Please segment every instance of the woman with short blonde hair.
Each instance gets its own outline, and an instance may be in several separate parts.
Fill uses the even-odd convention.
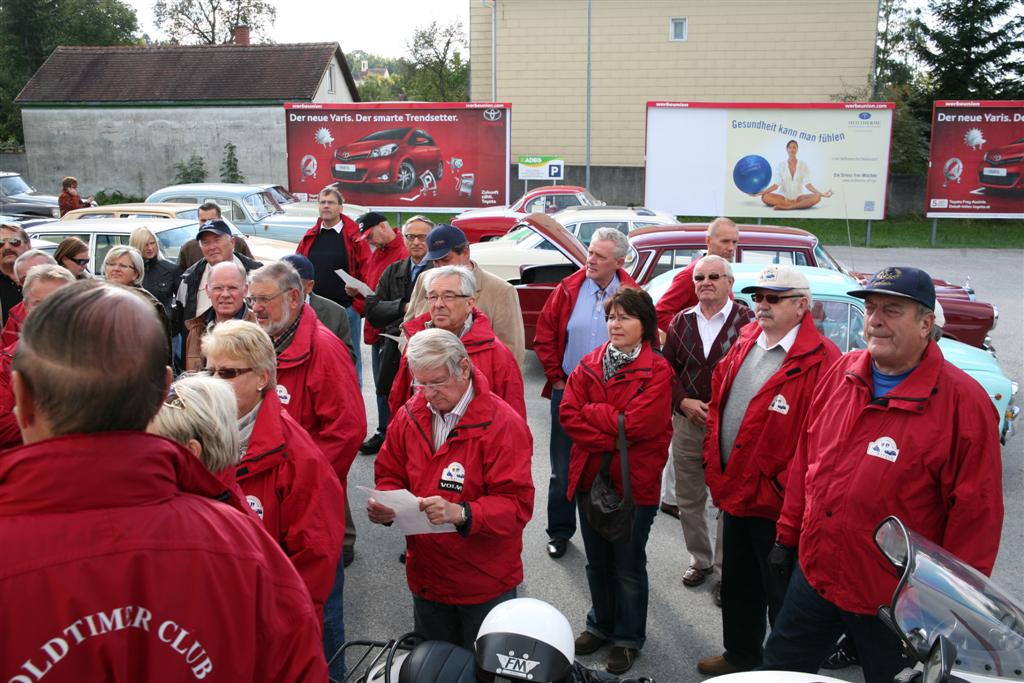
[[[151,424],[151,430],[181,444],[193,453],[212,474],[219,475],[240,461],[239,436],[236,418],[235,396],[229,384],[222,380],[203,375],[184,376],[173,384],[168,397]],[[233,471],[229,478],[234,481]]]
[[[144,263],[141,253],[133,247],[126,245],[118,245],[110,248],[105,257],[102,266],[102,271],[105,277],[110,281],[129,286],[141,286],[144,275]]]

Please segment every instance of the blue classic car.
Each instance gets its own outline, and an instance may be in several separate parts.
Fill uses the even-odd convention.
[[[797,266],[798,270],[808,278],[813,296],[812,314],[820,331],[835,343],[841,351],[866,348],[862,334],[864,325],[864,300],[849,296],[847,292],[861,287],[856,280],[842,272],[811,267]],[[1009,379],[1002,371],[993,355],[981,349],[950,339],[940,339],[939,346],[947,360],[969,374],[980,383],[995,405],[1000,416],[1000,437],[1003,444],[1015,431],[1014,423],[1020,409],[1014,403],[1019,384]],[[736,299],[752,306],[751,296],[740,292],[742,288],[755,284],[763,266],[755,264],[732,263],[735,280],[733,289]],[[667,289],[671,281],[682,268],[660,274],[645,287],[656,302]]]

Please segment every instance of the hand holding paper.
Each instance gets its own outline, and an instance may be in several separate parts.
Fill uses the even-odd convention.
[[[347,288],[351,288],[355,290],[364,297],[373,294],[374,290],[370,288],[367,284],[351,275],[343,269],[338,269],[334,272],[343,280]]]
[[[356,487],[369,496],[368,515],[374,523],[384,523],[394,520],[405,535],[412,535],[428,533],[444,533],[456,531],[453,523],[432,523],[426,512],[420,510],[420,499],[406,489],[387,491],[374,490],[361,486]]]

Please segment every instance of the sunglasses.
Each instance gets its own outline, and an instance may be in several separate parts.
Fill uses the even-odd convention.
[[[752,296],[753,301],[756,303],[766,302],[773,305],[778,304],[781,300],[788,299],[802,298],[806,295],[799,294],[780,296],[781,295],[772,294],[754,293]]]
[[[80,259],[68,257],[68,261],[69,260],[81,267],[85,267],[89,265],[90,259],[88,258]]]
[[[20,247],[25,242],[19,238],[0,238],[0,246],[8,245],[15,247]]]
[[[723,277],[723,275],[716,273],[706,275],[694,275],[692,279],[696,282],[701,282],[707,279],[713,281],[717,281]]]
[[[225,380],[231,380],[249,372],[253,371],[253,368],[208,368],[203,371],[206,375],[218,377]]]

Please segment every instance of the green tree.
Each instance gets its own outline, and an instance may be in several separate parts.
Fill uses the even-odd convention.
[[[153,6],[155,25],[173,41],[179,43],[215,45],[231,42],[234,27],[244,25],[250,28],[253,35],[267,40],[267,33],[276,19],[276,9],[272,3],[266,0],[156,0]]]
[[[872,79],[873,89],[872,98],[877,100],[890,85],[908,85],[912,83],[917,73],[913,58],[914,50],[920,39],[922,26],[920,8],[910,8],[907,0],[879,0],[878,35]]]
[[[434,21],[427,27],[416,30],[408,46],[410,54],[405,75],[405,92],[409,99],[429,101],[467,101],[469,96],[469,62],[463,60],[459,48],[467,45],[461,21],[456,21],[443,27]]]
[[[12,101],[57,45],[117,45],[137,42],[138,23],[135,11],[121,0],[3,0],[0,4],[0,141],[22,141],[20,113]]]
[[[245,178],[239,168],[239,164],[237,156],[237,148],[234,144],[229,142],[224,146],[225,154],[224,159],[220,167],[220,178],[223,183],[245,183]]]
[[[404,88],[404,78],[400,76],[393,76],[386,78],[369,74],[358,86],[360,98],[364,102],[377,101],[400,101],[406,99]]]
[[[1024,13],[1020,13],[1020,0],[929,0],[930,17],[921,28],[921,39],[916,47],[916,55],[929,74],[932,97],[944,99],[985,99],[1018,98],[1024,96]]]
[[[207,172],[204,159],[198,154],[191,156],[187,162],[180,162],[173,165],[176,172],[174,184],[205,183],[207,178]]]

